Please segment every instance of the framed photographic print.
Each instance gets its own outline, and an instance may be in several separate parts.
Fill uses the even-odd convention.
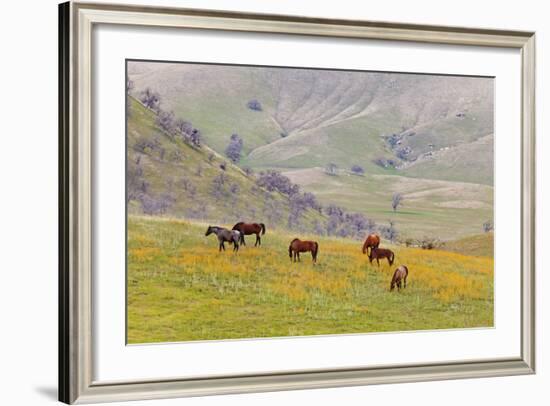
[[[59,5],[60,145],[60,254],[59,395],[67,403],[159,398],[525,374],[535,371],[534,338],[534,33],[390,23],[70,2]]]

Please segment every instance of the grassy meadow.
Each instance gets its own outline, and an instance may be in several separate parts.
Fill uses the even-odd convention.
[[[296,236],[280,230],[267,229],[261,247],[253,248],[254,236],[247,236],[247,246],[234,253],[228,243],[226,252],[219,253],[216,236],[204,237],[207,224],[159,217],[129,216],[128,223],[128,339],[129,344],[143,343],[286,336],[457,328],[488,327],[493,325],[493,259],[489,251],[476,252],[477,256],[465,256],[456,252],[392,246],[397,256],[391,269],[385,261],[378,266],[369,264],[367,256],[361,253],[361,242],[355,240],[312,236],[320,245],[317,265],[313,265],[309,253],[302,254],[301,263],[291,263],[288,254],[289,241]],[[388,292],[393,271],[400,263],[409,267],[408,287],[400,292]]]

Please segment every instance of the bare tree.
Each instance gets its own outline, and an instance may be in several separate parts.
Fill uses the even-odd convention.
[[[193,130],[193,128],[192,123],[184,120],[180,118],[179,118],[175,121],[175,125],[177,129],[181,132],[184,137],[184,138],[190,136]]]
[[[284,175],[277,171],[273,170],[267,170],[269,171],[259,173],[257,181],[256,180],[257,185],[265,189],[270,192],[277,191],[288,196],[301,192],[298,185],[292,183],[290,179]]]
[[[144,105],[148,108],[155,111],[158,111],[160,107],[160,103],[161,99],[159,94],[153,91],[149,88],[147,88],[139,94],[139,99],[143,105]]]
[[[402,202],[404,199],[403,195],[400,193],[394,193],[392,197],[392,202],[391,204],[394,212],[397,210],[398,206],[402,204]]]
[[[256,99],[252,99],[247,103],[247,107],[251,110],[256,111],[262,111],[262,107],[261,103],[257,100]]]
[[[242,138],[240,138],[238,134],[231,134],[230,141],[225,151],[227,157],[234,163],[238,163],[240,160],[243,146],[243,142]]]
[[[335,163],[328,163],[325,168],[325,172],[330,175],[336,175],[338,167],[337,166]]]
[[[397,239],[398,233],[398,232],[393,221],[389,219],[389,225],[387,226],[384,225],[379,227],[380,232],[383,237],[389,240],[393,243]]]
[[[161,110],[160,110],[157,115],[156,120],[157,125],[167,132],[168,134],[173,135],[176,129],[175,122],[174,113],[172,112],[168,112]]]
[[[131,103],[130,94],[134,87],[134,83],[132,80],[128,79],[126,83],[126,93],[127,105],[127,109],[126,111],[127,117],[131,116]]]
[[[200,131],[201,130],[195,129],[192,130],[190,137],[190,141],[192,145],[198,148],[201,148],[202,142],[202,135]]]
[[[353,165],[351,168],[352,173],[356,174],[357,175],[363,175],[365,173],[364,168],[359,165]]]

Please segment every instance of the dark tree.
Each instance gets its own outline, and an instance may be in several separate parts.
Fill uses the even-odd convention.
[[[364,168],[358,165],[353,165],[351,168],[352,173],[356,174],[357,175],[363,175],[365,173]]]
[[[149,88],[148,88],[143,91],[139,94],[139,99],[143,105],[152,110],[157,111],[159,110],[160,106],[160,95]]]
[[[225,151],[226,155],[233,163],[237,163],[240,161],[242,152],[243,142],[242,138],[240,138],[238,134],[231,134],[230,141]]]
[[[201,148],[202,142],[202,136],[200,130],[196,129],[193,129],[189,137],[190,141],[190,143],[194,146],[198,148]]]
[[[261,103],[257,100],[256,99],[252,99],[247,103],[247,107],[251,110],[256,111],[262,111],[262,107]]]
[[[402,204],[402,202],[404,199],[403,195],[399,193],[394,193],[392,197],[392,202],[391,204],[394,212],[395,212],[400,204]]]

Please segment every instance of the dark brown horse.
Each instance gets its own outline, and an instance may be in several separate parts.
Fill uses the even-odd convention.
[[[397,286],[399,291],[401,289],[401,285],[403,281],[404,286],[402,287],[406,288],[407,283],[408,269],[405,265],[400,265],[395,271],[393,275],[390,287],[390,291],[391,291]]]
[[[373,259],[376,259],[378,266],[380,265],[379,263],[379,259],[387,258],[388,262],[390,266],[393,264],[394,260],[394,254],[392,250],[386,249],[376,248],[372,248],[369,255],[369,262],[372,264]]]
[[[260,232],[263,236],[265,234],[266,228],[263,223],[251,223],[239,222],[233,226],[232,230],[236,230],[240,232],[240,245],[246,245],[244,236],[247,235],[256,234],[256,239],[255,246],[260,245],[261,247],[261,243]]]
[[[364,242],[362,250],[363,254],[367,254],[370,255],[369,252],[369,247],[372,251],[373,248],[378,248],[380,244],[380,237],[376,234],[369,234]]]
[[[315,264],[317,260],[318,249],[319,245],[316,241],[302,241],[296,238],[289,244],[289,255],[291,262],[294,258],[294,263],[296,260],[300,261],[300,252],[306,252],[310,251],[312,255],[312,260]]]

